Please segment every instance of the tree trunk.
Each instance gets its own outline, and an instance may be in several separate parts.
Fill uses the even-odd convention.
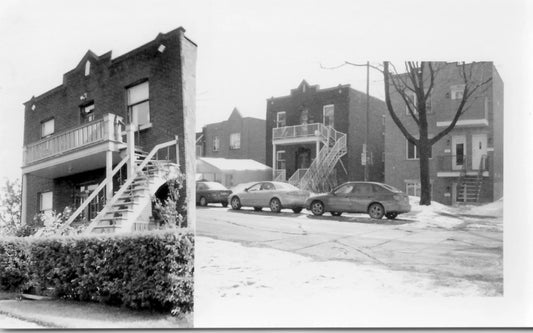
[[[428,142],[427,138],[425,139],[421,138],[418,148],[419,152],[420,164],[420,180],[421,188],[420,205],[431,205],[431,189],[429,163],[429,158],[431,147]]]

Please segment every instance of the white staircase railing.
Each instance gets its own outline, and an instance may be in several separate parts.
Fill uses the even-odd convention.
[[[327,142],[320,150],[309,168],[303,175],[299,174],[303,171],[297,171],[297,175],[289,179],[289,182],[293,182],[298,184],[297,186],[302,189],[319,192],[324,190],[327,187],[331,187],[329,176],[340,159],[347,152],[346,145],[346,134],[337,131],[332,128],[328,130]]]
[[[100,183],[98,187],[89,195],[87,199],[83,201],[83,202],[69,218],[64,224],[63,229],[69,226],[85,209],[90,203],[103,189],[107,187],[108,184],[112,184],[113,178],[120,169],[128,162],[129,156],[126,156],[113,170],[110,176]]]
[[[100,221],[110,210],[117,202],[124,193],[132,184],[136,178],[145,174],[143,170],[148,166],[148,163],[153,162],[152,160],[158,151],[164,148],[169,147],[176,144],[178,140],[173,140],[168,142],[156,145],[148,155],[147,155],[139,166],[135,167],[134,172],[130,174],[125,182],[121,187],[115,194],[111,200],[107,202],[105,206],[91,222],[85,232],[90,232],[97,226]]]

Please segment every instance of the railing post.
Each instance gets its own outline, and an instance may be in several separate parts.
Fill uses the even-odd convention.
[[[175,135],[175,139],[176,143],[175,148],[176,146],[176,164],[177,164],[179,168],[180,166],[179,149],[179,139],[178,135]]]
[[[106,200],[104,201],[108,202],[112,199],[113,193],[113,183],[112,179],[113,173],[113,154],[111,150],[107,150],[106,153],[106,180],[109,180],[106,186]]]
[[[128,170],[127,174],[128,178],[132,176],[135,172],[135,150],[134,131],[135,125],[130,123],[131,124],[127,124],[126,128],[127,136],[127,143],[126,141],[127,147],[127,152],[128,156],[127,169]]]
[[[272,165],[273,175],[273,179],[275,179],[276,175],[276,145],[277,144],[273,143],[273,152]]]

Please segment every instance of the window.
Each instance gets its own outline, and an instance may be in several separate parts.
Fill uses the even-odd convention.
[[[485,97],[484,100],[484,109],[485,119],[487,119],[488,121],[489,107],[489,101],[488,97]]]
[[[410,196],[420,196],[420,190],[421,188],[420,183],[416,182],[407,182],[406,185],[406,194]]]
[[[408,160],[415,159],[419,159],[419,156],[417,147],[414,144],[410,143],[407,139],[407,158]],[[432,158],[432,148],[430,148],[429,157],[430,158]]]
[[[416,107],[417,109],[417,100],[416,95],[413,91],[409,91],[407,92],[406,93],[406,97],[410,103],[411,108],[412,108],[415,115],[418,113]],[[426,101],[426,113],[431,113],[432,111],[432,97],[430,93]],[[409,115],[410,113],[408,108],[406,104],[406,114]]]
[[[220,141],[218,136],[214,136],[213,139],[213,151],[219,151],[220,147]]]
[[[323,108],[323,122],[325,126],[332,127],[333,129],[334,125],[334,105],[332,104],[330,105],[325,105]]]
[[[45,192],[39,193],[39,209],[41,213],[51,212],[53,208],[53,192],[51,191],[47,191],[49,192]]]
[[[300,124],[303,125],[308,124],[309,122],[309,116],[308,111],[309,110],[305,109],[301,111],[300,118]]]
[[[421,185],[419,181],[406,181],[406,194],[410,196],[415,196],[420,197],[421,193]],[[432,195],[432,181],[430,184],[430,191]]]
[[[451,99],[454,100],[462,99],[465,86],[466,85],[462,84],[460,85],[455,85],[451,86],[450,93]]]
[[[144,125],[146,129],[146,126],[150,124],[149,92],[149,81],[144,82],[139,84],[131,87],[127,89],[128,109],[128,115],[130,118],[130,123],[131,123],[139,127],[139,129],[143,129]]]
[[[354,185],[352,184],[345,184],[335,190],[334,193],[337,195],[348,194],[352,192],[353,191]]]
[[[230,135],[230,149],[240,149],[241,140],[241,137],[240,133],[233,133],[231,134]]]
[[[94,103],[91,103],[91,104],[81,107],[81,121],[82,123],[86,123],[90,122],[94,120]]]
[[[249,188],[248,189],[249,192],[254,191],[259,191],[261,189],[262,183],[257,183],[259,184],[256,184],[252,186]]]
[[[86,76],[90,75],[90,71],[91,63],[88,59],[85,64],[85,76]]]
[[[276,169],[278,170],[282,170],[286,169],[285,151],[283,150],[281,150],[276,152]]]
[[[286,125],[286,112],[284,111],[280,111],[282,112],[277,112],[276,117],[276,127],[285,127]]]
[[[53,134],[55,129],[55,121],[54,119],[50,119],[41,123],[41,136],[42,138],[47,137]]]
[[[358,183],[360,184],[355,184],[354,189],[354,191],[353,191],[355,195],[363,195],[372,194],[373,192],[373,188],[372,184],[366,183]]]

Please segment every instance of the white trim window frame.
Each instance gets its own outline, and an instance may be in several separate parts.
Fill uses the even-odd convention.
[[[286,125],[286,111],[280,111],[276,113],[276,128],[283,127],[287,126]]]
[[[460,84],[456,85],[452,85],[450,88],[450,98],[453,100],[460,100],[463,98],[463,94],[465,86],[464,84]]]
[[[150,96],[149,81],[147,80],[129,87],[127,87],[127,107],[129,119],[132,124],[136,125],[136,130],[139,129],[140,130],[151,126],[150,107],[150,101],[149,94]]]
[[[213,146],[212,150],[215,152],[218,152],[220,149],[220,140],[218,136],[214,136],[213,139]]]
[[[47,213],[52,211],[53,209],[53,193],[52,191],[49,191],[45,192],[40,192],[39,195],[39,211],[42,213]]]
[[[278,170],[282,170],[286,169],[285,150],[278,150],[280,151],[276,151],[276,169]]]
[[[52,118],[41,122],[41,138],[45,138],[50,136],[54,134],[55,130],[55,120],[56,119]]]
[[[419,160],[419,156],[417,146],[413,144],[410,143],[409,140],[406,139],[406,159],[409,160]],[[430,149],[430,154],[429,158],[432,159],[432,146]],[[410,154],[410,145],[412,145],[412,154]],[[409,156],[412,155],[411,157]]]
[[[413,107],[413,112],[416,116],[418,114],[417,109],[417,100],[416,95],[414,92],[410,91],[406,91],[406,96],[409,101],[411,101],[411,105],[409,106]],[[428,114],[432,113],[432,95],[430,94],[427,99],[426,102],[426,113]],[[407,104],[405,107],[406,111],[406,115],[410,115],[410,113]]]
[[[413,196],[420,197],[421,193],[421,185],[420,181],[416,180],[405,180],[405,182],[406,188],[405,186],[406,191],[405,193],[409,196]],[[430,183],[430,191],[432,198],[433,196],[433,181],[431,178]],[[411,191],[415,191],[412,194]]]
[[[230,133],[230,149],[235,150],[240,149],[241,147],[241,134],[240,132]]]
[[[329,127],[334,128],[335,114],[335,108],[334,104],[328,104],[323,106],[323,124],[327,127]]]

